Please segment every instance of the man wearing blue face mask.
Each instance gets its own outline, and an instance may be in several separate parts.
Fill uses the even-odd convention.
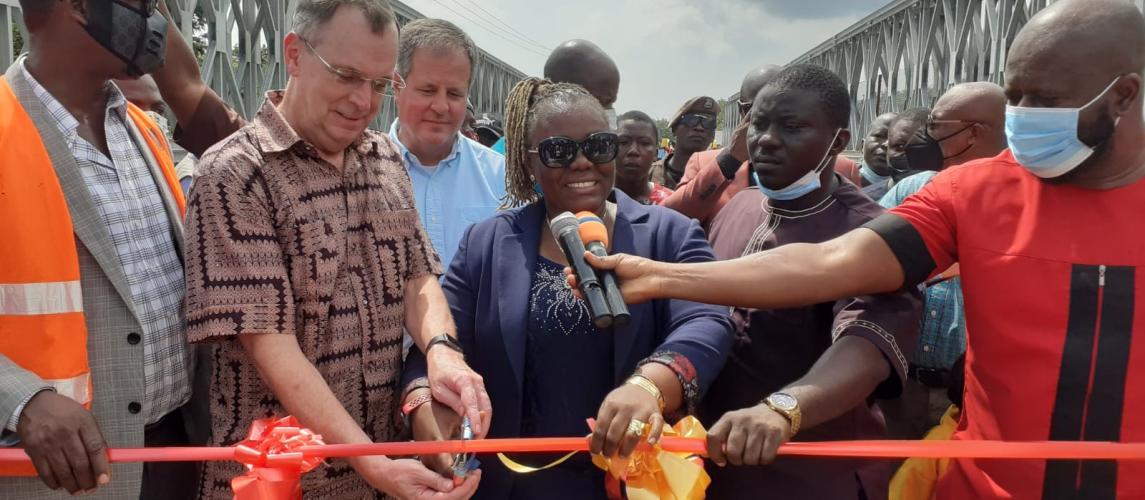
[[[1141,218],[1145,210],[1145,133],[1142,85],[1145,68],[1145,18],[1130,2],[1105,0],[1059,0],[1034,16],[1014,39],[1006,63],[1006,134],[1010,149],[993,158],[973,161],[944,170],[917,193],[865,227],[819,245],[789,246],[728,262],[673,267],[623,255],[591,260],[604,269],[615,269],[629,303],[669,295],[674,298],[762,308],[791,307],[854,294],[886,292],[916,285],[960,263],[967,333],[963,418],[953,440],[1141,442],[1145,440],[1145,320],[1140,280],[1145,264]],[[1145,463],[1137,461],[1013,461],[955,459],[936,487],[936,498],[1145,498]]]
[[[716,463],[740,466],[770,461],[778,444],[789,439],[816,440],[883,439],[883,421],[870,401],[873,396],[894,397],[904,381],[907,368],[904,354],[911,352],[917,330],[919,293],[911,291],[892,295],[828,301],[806,307],[778,310],[737,308],[732,312],[739,332],[730,359],[710,389],[698,412],[716,440],[727,445],[727,455],[712,455]],[[757,187],[738,192],[713,220],[710,236],[717,258],[730,259],[793,243],[815,243],[831,239],[874,219],[884,211],[832,168],[836,157],[848,143],[849,98],[845,87],[833,73],[819,66],[799,65],[784,69],[758,92],[748,117],[747,148]],[[885,498],[890,470],[886,463],[841,461],[800,462],[780,460],[766,469],[743,467],[711,468],[710,499],[743,498],[744,491],[767,491],[779,498],[863,498]],[[766,445],[751,447],[735,437],[740,434],[767,437]]]

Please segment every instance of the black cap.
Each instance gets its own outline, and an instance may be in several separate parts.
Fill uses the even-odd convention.
[[[475,119],[474,130],[477,131],[484,129],[494,134],[498,137],[503,136],[503,126],[500,117],[494,113],[488,113],[483,113]]]

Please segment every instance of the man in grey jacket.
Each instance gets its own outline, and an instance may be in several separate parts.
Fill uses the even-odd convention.
[[[147,131],[128,114],[127,100],[110,79],[137,77],[162,65],[165,22],[155,11],[155,0],[125,0],[114,2],[68,2],[21,0],[30,52],[10,67],[4,78],[20,106],[31,119],[51,161],[71,219],[80,274],[79,285],[87,334],[86,346],[92,390],[90,410],[67,396],[62,387],[0,351],[0,421],[3,444],[23,446],[40,477],[0,477],[0,498],[57,498],[69,493],[95,491],[100,498],[177,498],[195,493],[195,464],[144,465],[136,463],[109,465],[106,450],[111,447],[169,446],[204,442],[207,423],[191,410],[194,356],[186,341],[182,308],[184,289],[181,214],[178,199],[160,164],[171,154],[165,145],[155,149],[148,145]],[[31,343],[44,332],[20,332]],[[52,346],[45,344],[43,357],[53,356]]]

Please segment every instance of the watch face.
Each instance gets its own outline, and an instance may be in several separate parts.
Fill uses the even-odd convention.
[[[789,395],[784,393],[774,393],[768,398],[771,403],[785,410],[792,410],[796,408],[797,404],[796,399]]]

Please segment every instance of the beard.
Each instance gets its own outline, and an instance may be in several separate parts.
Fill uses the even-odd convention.
[[[1098,115],[1092,123],[1085,125],[1079,125],[1079,131],[1078,138],[1085,144],[1093,148],[1093,153],[1073,170],[1055,178],[1045,179],[1048,184],[1069,184],[1086,173],[1094,165],[1106,157],[1113,148],[1116,125],[1116,120],[1111,112],[1105,111]]]

